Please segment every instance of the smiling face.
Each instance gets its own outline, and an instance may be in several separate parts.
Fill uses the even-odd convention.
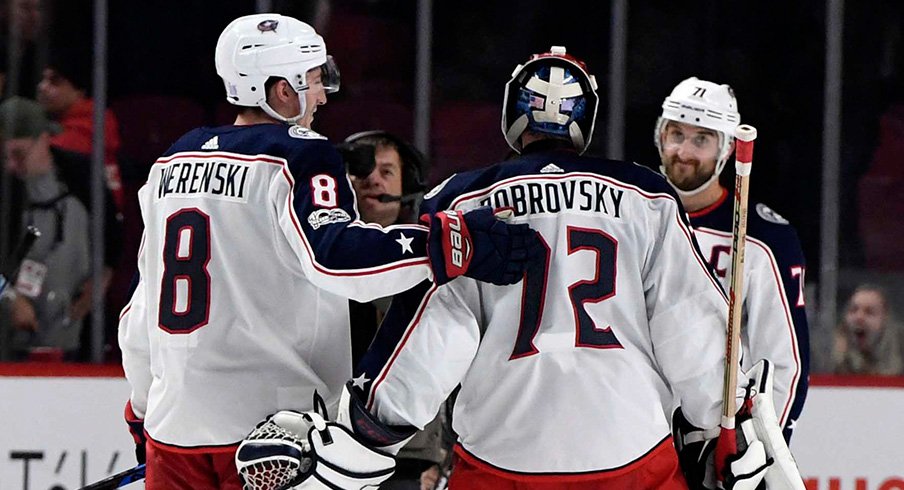
[[[679,122],[669,121],[660,135],[662,146],[661,160],[665,168],[666,175],[675,187],[684,191],[692,191],[707,182],[715,172],[719,150],[719,136],[714,130]],[[714,180],[712,185],[718,185],[718,181]]]
[[[352,181],[357,197],[358,208],[362,218],[366,222],[371,222],[386,226],[393,224],[398,220],[401,205],[399,201],[383,203],[378,200],[379,196],[384,194],[399,196],[403,193],[402,178],[402,160],[397,150],[391,146],[383,145],[378,145],[375,150],[375,166],[372,172],[364,179],[352,177]]]

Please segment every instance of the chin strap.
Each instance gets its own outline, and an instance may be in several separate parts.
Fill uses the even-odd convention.
[[[297,125],[298,120],[302,118],[306,110],[306,103],[304,94],[304,90],[296,92],[299,99],[300,112],[295,116],[288,118],[280,114],[272,108],[266,100],[262,101],[259,106],[267,115],[275,119],[283,122],[289,125]]]

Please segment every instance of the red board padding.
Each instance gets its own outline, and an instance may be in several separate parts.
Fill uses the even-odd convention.
[[[23,362],[21,363],[0,363],[0,376],[41,377],[124,377],[122,366],[118,364],[91,364],[56,362]],[[810,386],[839,387],[875,387],[904,388],[904,376],[833,375],[810,375]]]
[[[21,363],[0,363],[0,376],[49,377],[124,377],[122,365],[117,364],[91,364],[56,362],[25,362]]]
[[[810,386],[837,387],[868,387],[891,388],[904,388],[904,376],[882,376],[860,375],[810,375]]]

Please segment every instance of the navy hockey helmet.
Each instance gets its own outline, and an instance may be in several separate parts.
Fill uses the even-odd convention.
[[[549,52],[534,55],[524,64],[516,67],[506,87],[502,119],[502,130],[509,145],[518,153],[522,148],[520,138],[526,130],[570,140],[579,152],[583,153],[590,144],[595,123],[598,101],[597,84],[594,76],[588,73],[585,63],[565,53],[567,48],[560,46],[552,46]]]

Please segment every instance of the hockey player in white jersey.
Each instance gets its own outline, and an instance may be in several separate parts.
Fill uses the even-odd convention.
[[[747,220],[747,242],[745,256],[743,311],[741,337],[743,357],[741,361],[742,369],[749,370],[759,359],[769,359],[774,369],[774,394],[775,412],[782,427],[786,441],[790,441],[794,425],[802,410],[808,387],[809,357],[808,328],[804,297],[805,262],[795,229],[785,219],[762,203],[752,203]],[[661,170],[675,189],[687,211],[704,256],[727,290],[730,279],[733,202],[731,191],[720,184],[719,176],[734,149],[734,131],[741,121],[736,99],[731,87],[691,77],[679,83],[664,101],[661,117],[656,122],[654,137],[661,159]]]
[[[466,279],[439,286],[426,283],[395,297],[377,336],[342,395],[338,423],[325,423],[318,414],[281,412],[263,422],[240,446],[236,462],[252,488],[366,488],[385,479],[393,467],[385,454],[393,454],[416,427],[423,427],[458,385],[452,424],[459,437],[449,486],[454,489],[594,489],[687,488],[670,432],[669,408],[675,395],[692,423],[711,432],[719,425],[725,352],[727,300],[696,245],[686,214],[676,193],[660,175],[640,165],[583,156],[592,135],[597,106],[596,83],[582,62],[555,46],[516,68],[506,89],[502,126],[507,141],[521,157],[451,177],[427,194],[422,210],[450,209],[463,210],[487,205],[509,208],[517,223],[528,223],[542,235],[544,254],[526,272],[521,285],[497,286]],[[754,489],[769,465],[761,443],[750,438],[735,460],[725,460],[728,473],[722,475],[727,488]],[[283,472],[285,487],[272,486],[276,462],[293,470]],[[748,386],[747,376],[739,377],[740,385]]]
[[[307,24],[274,13],[240,17],[225,28],[216,45],[216,68],[225,85],[228,101],[242,108],[234,125],[192,130],[177,141],[153,166],[139,196],[145,229],[138,259],[139,276],[131,300],[121,313],[119,336],[125,372],[133,391],[125,411],[140,451],[147,449],[147,488],[188,489],[241,488],[232,457],[239,442],[260,419],[282,408],[310,408],[315,391],[333,408],[351,371],[347,298],[366,301],[404,291],[431,277],[441,284],[462,273],[503,284],[520,280],[526,253],[521,247],[537,238],[525,225],[509,226],[497,220],[488,209],[466,215],[451,213],[429,217],[429,225],[380,227],[359,221],[354,195],[339,154],[325,138],[310,129],[316,111],[338,87],[338,73],[321,37]],[[447,255],[462,251],[455,247],[468,247],[468,256],[452,264]]]

